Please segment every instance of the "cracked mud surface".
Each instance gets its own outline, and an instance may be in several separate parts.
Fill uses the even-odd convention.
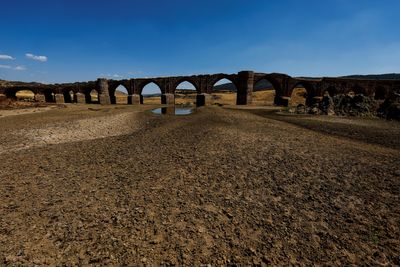
[[[400,171],[399,124],[372,120],[354,119],[355,123],[322,117],[300,117],[278,116],[266,111],[230,110],[213,107],[202,108],[191,116],[158,116],[143,111],[145,107],[109,108],[94,105],[91,111],[85,106],[0,118],[0,265],[13,266],[56,265],[60,266],[85,265],[146,266],[169,265],[276,265],[299,264],[358,265],[400,264]],[[363,133],[362,137],[352,134],[356,130]]]

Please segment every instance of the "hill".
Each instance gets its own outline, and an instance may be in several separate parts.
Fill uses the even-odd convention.
[[[361,75],[356,75],[342,76],[342,78],[346,78],[363,79],[376,79],[381,80],[379,79],[386,80],[400,80],[400,74],[398,73],[391,73],[389,74],[379,74]]]

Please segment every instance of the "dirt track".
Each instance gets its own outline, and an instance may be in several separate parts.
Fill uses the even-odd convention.
[[[41,113],[0,118],[0,240],[0,265],[113,265],[117,266],[158,265],[249,265],[326,264],[331,265],[400,264],[400,124],[355,118],[352,124],[338,118],[278,116],[266,111],[202,108],[194,115],[179,117],[153,115],[136,107],[112,108],[95,106],[89,111],[87,106],[46,111]]]

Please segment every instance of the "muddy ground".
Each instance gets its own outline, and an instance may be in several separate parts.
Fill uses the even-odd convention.
[[[0,117],[0,265],[13,266],[55,265],[60,266],[141,266],[202,266],[227,266],[311,264],[342,265],[400,265],[400,123],[371,119],[280,115],[268,110],[241,110],[216,107],[201,108],[195,114],[187,116],[158,116],[146,111],[149,107],[67,105],[37,113]]]

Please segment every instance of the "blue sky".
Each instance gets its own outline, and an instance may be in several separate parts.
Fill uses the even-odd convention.
[[[261,72],[280,72],[295,76],[336,76],[341,75],[400,72],[400,0],[332,0],[328,1],[312,0],[251,1],[221,0],[184,1],[178,0],[161,1],[95,0],[81,1],[69,0],[5,0],[1,2],[0,63],[0,79],[44,82],[48,83],[93,80],[99,77],[125,78],[216,73],[220,72],[233,73],[246,69]]]

